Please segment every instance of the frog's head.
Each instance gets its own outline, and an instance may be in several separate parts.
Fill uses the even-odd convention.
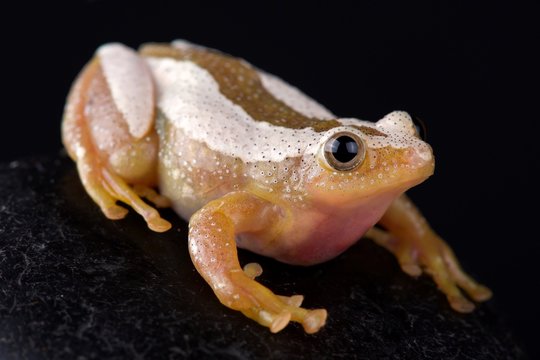
[[[338,121],[343,125],[328,130],[320,139],[318,151],[315,156],[316,164],[312,164],[312,171],[308,184],[309,192],[314,200],[330,204],[355,204],[358,200],[387,195],[392,198],[424,180],[432,174],[434,169],[434,160],[431,147],[421,139],[409,115],[405,112],[397,111],[389,114],[375,123],[361,121],[354,119],[342,119]]]

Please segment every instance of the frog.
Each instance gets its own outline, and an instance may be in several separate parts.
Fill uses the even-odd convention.
[[[308,335],[316,333],[325,325],[328,315],[324,308],[310,309],[302,307],[303,295],[278,295],[256,280],[263,268],[257,263],[239,264],[238,247],[291,265],[306,266],[319,264],[337,257],[363,237],[368,237],[395,255],[401,269],[410,276],[430,275],[453,309],[461,313],[473,312],[475,305],[492,297],[490,289],[476,281],[464,271],[451,248],[433,229],[405,192],[434,174],[435,160],[431,146],[423,140],[409,114],[403,111],[393,111],[375,122],[337,116],[297,88],[241,59],[220,51],[183,40],[176,40],[169,43],[148,43],[135,50],[117,42],[101,45],[73,83],[66,102],[62,124],[62,141],[70,157],[74,160],[84,189],[109,220],[123,219],[129,211],[121,202],[141,215],[150,230],[165,233],[172,225],[160,215],[158,208],[170,207],[188,223],[188,250],[194,266],[221,303],[277,333],[293,322],[300,324]]]

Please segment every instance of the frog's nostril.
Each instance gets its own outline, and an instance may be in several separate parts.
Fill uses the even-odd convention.
[[[415,149],[412,153],[411,162],[416,164],[418,166],[422,166],[432,162],[433,160],[433,154],[432,149],[427,143],[423,143],[416,147]]]

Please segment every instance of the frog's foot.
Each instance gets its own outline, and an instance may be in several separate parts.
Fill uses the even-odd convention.
[[[418,276],[424,271],[432,276],[439,288],[446,296],[452,308],[458,312],[467,313],[474,310],[475,305],[464,296],[460,288],[474,300],[480,302],[488,300],[492,295],[491,291],[486,287],[479,284],[464,272],[450,247],[437,235],[429,230],[421,237],[414,240],[402,240],[387,232],[373,227],[366,235],[371,238],[378,244],[392,252],[396,257],[403,271],[412,276]]]
[[[106,182],[109,193],[113,198],[115,200],[119,200],[127,204],[145,219],[149,228],[154,231],[159,232],[163,232],[168,230],[171,228],[171,224],[160,216],[159,212],[154,208],[143,201],[139,195],[121,178],[104,168],[102,171],[103,178]],[[151,189],[140,186],[138,190],[145,189],[146,191],[145,195],[149,196],[149,200],[152,201],[157,202],[156,205],[165,204],[165,199],[154,193],[152,193]]]
[[[231,308],[240,311],[246,316],[269,328],[271,332],[275,333],[280,331],[287,326],[290,321],[297,322],[301,324],[306,332],[311,334],[316,332],[326,323],[327,311],[323,309],[310,310],[300,307],[304,297],[300,295],[286,296],[282,296],[276,295],[268,289],[257,282],[244,272],[236,271],[231,271],[229,275],[230,285],[225,292],[215,291],[222,303]]]
[[[301,323],[306,333],[315,333],[326,323],[327,313],[324,309],[307,310],[301,307],[304,297],[301,295],[285,296],[275,295],[275,297],[283,303],[278,305],[282,312],[277,313],[261,309],[260,306],[252,306],[247,309],[241,310],[244,315],[255,320],[262,325],[270,328],[271,332],[275,333],[281,330],[291,321]],[[257,263],[250,263],[244,266],[244,274],[253,281],[256,277],[262,275],[262,267]],[[274,303],[277,300],[273,299]]]
[[[229,194],[208,204],[191,217],[189,227],[189,248],[191,257],[198,271],[212,287],[220,302],[229,308],[240,311],[248,317],[267,327],[274,333],[280,331],[291,321],[300,323],[308,334],[316,332],[325,324],[327,313],[324,309],[309,310],[301,307],[303,297],[299,295],[289,296],[278,296],[255,280],[262,272],[261,265],[254,263],[247,264],[242,270],[238,261],[234,235],[241,233],[258,233],[262,236],[277,232],[274,226],[282,226],[280,222],[285,212],[272,203],[247,192],[238,192]],[[254,216],[254,214],[264,214],[264,216]]]
[[[83,185],[87,192],[98,205],[107,218],[115,220],[124,218],[127,214],[128,210],[116,204],[116,201],[121,201],[130,206],[145,219],[149,228],[154,231],[159,232],[163,232],[171,228],[171,224],[162,218],[157,210],[143,201],[137,192],[141,193],[159,206],[166,205],[165,199],[157,194],[153,193],[151,189],[139,186],[135,190],[130,186],[120,177],[101,165],[96,161],[92,161],[86,157],[81,157],[77,163],[79,172]]]

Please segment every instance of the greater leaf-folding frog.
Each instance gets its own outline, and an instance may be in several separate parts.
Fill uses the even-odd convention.
[[[263,269],[254,262],[241,267],[237,255],[237,246],[290,264],[305,265],[317,264],[336,257],[366,234],[395,255],[403,271],[412,276],[429,273],[456,312],[471,312],[475,306],[471,300],[486,301],[491,295],[490,290],[476,282],[463,271],[451,249],[430,227],[422,215],[404,193],[430,176],[435,169],[432,148],[420,138],[409,115],[400,111],[392,112],[376,122],[339,117],[281,79],[227,54],[183,41],[175,41],[170,44],[145,44],[137,52],[121,44],[113,43],[101,46],[73,84],[66,106],[62,129],[63,143],[76,164],[84,188],[108,219],[122,219],[129,210],[118,205],[117,200],[125,203],[142,216],[152,231],[166,232],[171,226],[155,208],[170,206],[189,223],[189,252],[194,265],[222,303],[278,333],[291,321],[300,323],[308,334],[316,332],[326,323],[327,310],[302,308],[302,295],[278,296],[256,281]]]

